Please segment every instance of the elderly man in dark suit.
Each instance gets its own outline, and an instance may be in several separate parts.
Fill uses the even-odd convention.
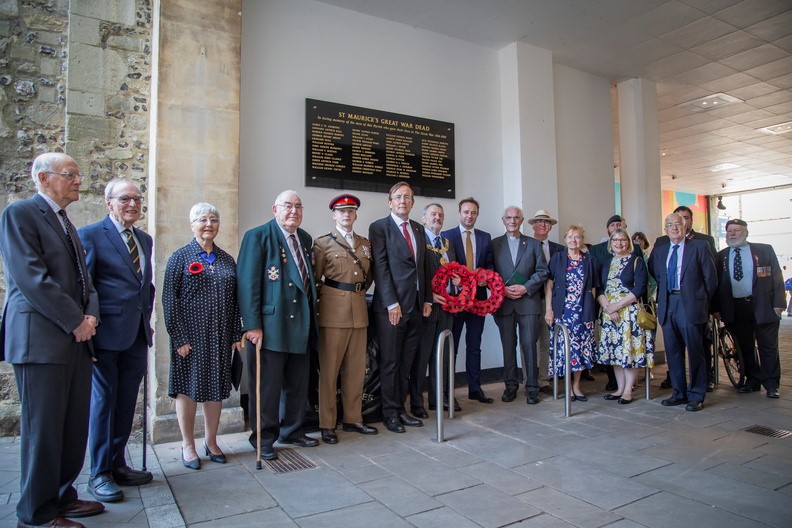
[[[375,286],[373,304],[380,350],[380,367],[383,421],[386,428],[394,433],[405,433],[405,426],[421,427],[424,423],[420,420],[407,414],[404,405],[408,388],[408,379],[413,360],[418,351],[423,316],[428,316],[431,311],[432,296],[429,284],[429,267],[424,230],[420,224],[408,218],[414,204],[413,189],[405,182],[398,182],[390,189],[388,203],[391,213],[386,217],[371,223],[369,230],[369,238],[372,247],[373,271]]]
[[[471,197],[459,201],[459,213],[460,223],[458,227],[442,232],[442,236],[449,240],[457,256],[458,262],[472,270],[477,268],[494,269],[490,234],[474,228],[479,214],[479,202]],[[464,311],[454,315],[453,336],[458,350],[463,327],[466,331],[465,338],[466,370],[469,399],[489,404],[494,400],[486,395],[481,388],[481,341],[486,317]],[[486,288],[479,287],[475,297],[480,300],[488,298]]]
[[[88,270],[98,294],[101,323],[93,340],[96,351],[93,373],[89,442],[91,457],[91,476],[88,489],[98,501],[112,502],[124,499],[119,485],[141,485],[152,481],[152,473],[130,468],[125,458],[125,449],[130,434],[141,380],[145,373],[147,352],[152,343],[152,330],[150,324],[154,295],[153,275],[151,262],[152,242],[151,236],[133,226],[142,213],[142,193],[132,182],[116,179],[108,183],[105,189],[105,198],[109,213],[104,220],[80,229],[78,233],[85,247]]]
[[[772,245],[747,242],[748,232],[747,223],[740,219],[732,219],[726,222],[726,240],[728,247],[717,254],[716,267],[719,273],[718,291],[713,300],[713,310],[715,317],[723,320],[727,328],[734,336],[742,352],[746,380],[743,386],[738,388],[738,393],[748,393],[760,390],[760,385],[765,387],[768,398],[779,398],[780,370],[778,340],[781,315],[785,307],[784,283],[781,269]],[[759,365],[756,361],[755,345],[758,351]]]
[[[312,241],[310,235],[300,228],[303,217],[303,204],[295,191],[287,190],[278,195],[272,207],[274,219],[245,233],[240,249],[237,267],[238,295],[243,329],[248,340],[245,362],[248,368],[248,385],[254,393],[249,400],[249,415],[253,432],[250,436],[250,445],[257,446],[255,429],[258,415],[261,420],[261,457],[266,460],[278,459],[273,446],[276,440],[283,444],[311,447],[318,445],[318,441],[303,434],[302,426],[306,408],[309,371],[309,347],[316,347],[318,337],[316,291],[311,253]],[[256,376],[256,347],[261,344],[261,403],[255,399]]]
[[[548,275],[548,265],[542,250],[542,244],[537,240],[522,234],[520,230],[524,219],[522,210],[514,205],[505,209],[502,220],[506,229],[505,234],[492,240],[495,269],[502,277],[506,286],[503,303],[493,316],[500,332],[503,353],[503,376],[505,387],[501,400],[507,402],[515,400],[519,384],[517,373],[517,330],[519,327],[519,342],[526,374],[525,384],[528,404],[538,404],[539,398],[537,351],[536,347],[541,322],[542,304],[541,293]]]
[[[44,525],[74,527],[84,526],[68,518],[94,516],[105,509],[100,502],[79,500],[73,484],[83,466],[88,429],[93,347],[90,341],[95,332],[99,315],[98,298],[86,265],[84,248],[65,210],[69,204],[78,200],[81,177],[77,163],[70,157],[61,153],[46,153],[37,157],[32,164],[32,177],[38,192],[33,198],[9,204],[0,217],[0,249],[5,267],[6,295],[0,332],[0,357],[13,365],[21,404],[21,493],[17,506],[18,527]]]
[[[665,218],[665,228],[670,243],[654,247],[649,259],[649,270],[658,283],[657,308],[658,321],[662,326],[673,391],[671,397],[660,402],[665,406],[674,406],[686,403],[686,411],[698,411],[703,408],[707,382],[702,336],[704,326],[708,319],[710,301],[717,287],[717,276],[714,263],[709,249],[705,241],[685,239],[684,220],[678,213],[673,213]],[[690,369],[690,384],[686,384],[685,351],[686,347]]]

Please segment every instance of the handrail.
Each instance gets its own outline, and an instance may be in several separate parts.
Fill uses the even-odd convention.
[[[553,359],[554,359],[553,368],[554,372],[553,389],[553,399],[558,400],[558,372],[556,367],[558,356],[558,333],[562,334],[564,341],[565,387],[565,417],[571,417],[571,397],[572,375],[570,371],[570,342],[569,331],[566,325],[560,322],[555,322],[552,328],[552,333],[553,341],[555,345]]]
[[[438,443],[444,442],[443,417],[443,400],[442,396],[443,382],[442,383],[443,374],[444,344],[447,339],[449,342],[449,351],[448,384],[447,390],[448,400],[449,418],[453,418],[454,408],[453,402],[454,394],[454,377],[455,367],[453,359],[454,357],[454,339],[451,330],[443,330],[438,337],[436,349],[436,358],[435,371],[436,375],[435,392],[435,400],[437,403],[436,422]]]

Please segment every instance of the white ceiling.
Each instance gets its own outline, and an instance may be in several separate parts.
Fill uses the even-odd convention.
[[[555,62],[618,81],[639,76],[657,82],[662,184],[663,188],[707,194],[717,194],[792,184],[792,132],[773,136],[755,129],[792,121],[792,0],[321,0],[326,3],[497,49],[517,41],[552,50]],[[681,108],[678,104],[720,92],[726,93],[744,102],[704,111]],[[711,167],[729,163],[737,168],[712,172]]]

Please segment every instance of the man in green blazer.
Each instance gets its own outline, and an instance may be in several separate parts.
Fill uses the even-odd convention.
[[[272,208],[274,219],[263,225],[250,230],[244,235],[239,254],[237,270],[239,303],[242,317],[242,329],[247,336],[246,361],[248,368],[248,386],[256,390],[256,345],[261,343],[261,403],[257,402],[253,393],[249,400],[249,414],[252,428],[256,427],[256,418],[260,411],[261,425],[261,457],[267,461],[278,458],[273,446],[276,440],[283,444],[311,447],[318,445],[318,441],[303,434],[302,425],[305,412],[308,387],[310,347],[315,347],[317,338],[317,295],[314,279],[311,236],[299,227],[303,217],[303,206],[296,191],[288,190],[278,195]],[[255,429],[249,438],[255,449],[256,436]],[[283,402],[281,415],[281,394]]]

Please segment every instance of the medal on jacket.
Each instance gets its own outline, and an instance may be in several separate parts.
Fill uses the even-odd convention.
[[[271,266],[267,271],[267,273],[269,280],[273,281],[278,280],[279,276],[279,270],[275,266]]]

